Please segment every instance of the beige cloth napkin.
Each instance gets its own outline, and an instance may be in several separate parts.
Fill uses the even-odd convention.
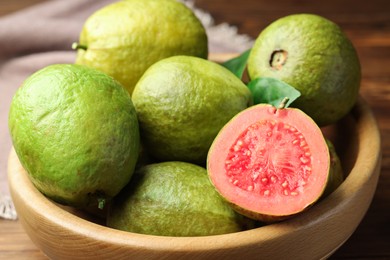
[[[71,48],[71,44],[77,40],[83,24],[87,17],[96,10],[110,3],[115,2],[114,0],[51,0],[7,16],[0,17],[0,150],[0,217],[7,218],[15,218],[16,214],[12,206],[12,202],[9,197],[9,191],[7,183],[7,159],[11,146],[7,122],[10,103],[13,95],[22,82],[32,73],[50,64],[59,63],[74,63],[75,53]],[[252,40],[247,36],[237,34],[236,28],[225,23],[216,25],[209,14],[195,7],[196,1],[184,1],[195,13],[200,19],[206,28],[209,38],[209,52],[240,52],[252,47]]]

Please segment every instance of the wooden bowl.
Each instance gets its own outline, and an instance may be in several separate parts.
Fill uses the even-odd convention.
[[[216,236],[198,237],[163,237],[131,233],[112,229],[88,219],[74,211],[61,207],[45,197],[33,186],[13,150],[10,152],[8,173],[10,189],[21,222],[25,230],[35,244],[49,257],[55,259],[123,259],[252,259],[319,259],[328,257],[350,237],[364,216],[370,204],[375,191],[380,169],[381,153],[380,148],[380,136],[376,122],[367,104],[361,98],[350,114],[336,125],[324,129],[324,133],[333,141],[340,156],[347,176],[345,180],[338,189],[306,211],[289,220],[246,231]]]

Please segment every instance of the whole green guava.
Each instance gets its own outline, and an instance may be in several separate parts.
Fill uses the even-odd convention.
[[[58,64],[49,66],[38,71],[29,77],[18,90],[13,98],[9,115],[9,127],[14,147],[19,158],[34,185],[44,194],[55,201],[64,204],[83,208],[100,203],[100,205],[114,196],[128,183],[133,173],[139,152],[139,131],[136,113],[128,92],[116,81],[102,72],[80,65]]]
[[[190,162],[204,165],[210,145],[219,131],[232,117],[252,104],[253,100],[250,92],[243,82],[232,73],[217,63],[191,56],[177,56],[164,59],[152,65],[145,73],[136,85],[132,97],[138,116],[143,144],[150,155],[162,161],[173,160]]]
[[[205,168],[189,163],[173,161],[146,165],[137,170],[128,186],[113,200],[107,218],[107,225],[113,228],[131,232],[164,236],[199,236],[223,234],[241,231],[255,226],[255,222],[244,217],[235,212],[219,195],[210,182]]]
[[[192,55],[207,59],[208,53],[208,41],[206,32],[202,24],[190,8],[180,1],[172,0],[126,0],[110,4],[98,10],[87,19],[80,34],[79,43],[73,46],[78,49],[76,63],[86,65],[100,70],[115,78],[131,93],[136,83],[148,67],[160,59],[176,55]]]
[[[280,18],[269,25],[258,36],[249,56],[248,63],[248,72],[251,79],[262,77],[276,78],[289,84],[301,92],[301,96],[291,105],[301,109],[310,116],[321,126],[328,125],[336,122],[346,115],[356,102],[360,86],[361,72],[360,64],[357,53],[351,42],[338,25],[323,17],[311,14],[295,14]]]

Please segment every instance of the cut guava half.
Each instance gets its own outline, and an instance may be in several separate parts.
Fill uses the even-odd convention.
[[[207,167],[210,179],[216,189],[238,212],[251,218],[265,222],[272,222],[284,219],[303,211],[319,199],[326,186],[330,167],[330,157],[328,147],[324,137],[319,127],[312,119],[299,109],[291,108],[284,108],[278,109],[270,105],[260,104],[251,107],[238,114],[223,127],[211,146],[208,156]]]

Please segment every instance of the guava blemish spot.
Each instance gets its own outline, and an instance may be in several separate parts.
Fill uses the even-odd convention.
[[[300,131],[291,125],[275,120],[263,120],[250,125],[246,130],[242,132],[231,146],[225,161],[225,172],[232,185],[244,190],[266,196],[278,194],[282,196],[296,196],[302,193],[302,191],[312,170],[312,162],[310,149],[305,138]]]
[[[284,50],[274,50],[271,55],[270,58],[269,63],[272,68],[276,70],[281,70],[285,63],[286,63],[288,56],[288,52]]]

